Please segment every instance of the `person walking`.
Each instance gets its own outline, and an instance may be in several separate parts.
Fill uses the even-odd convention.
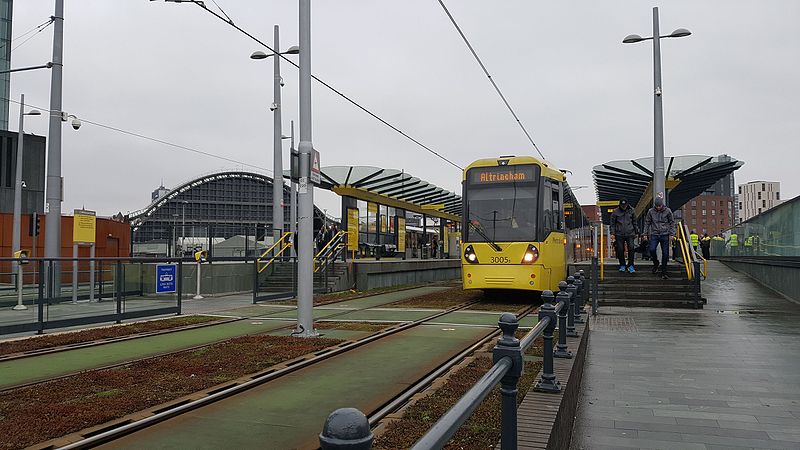
[[[674,240],[676,231],[675,223],[672,211],[666,206],[662,197],[657,197],[654,201],[654,205],[647,213],[645,219],[645,233],[648,237],[650,242],[650,253],[653,263],[653,274],[657,273],[660,267],[662,279],[668,279],[667,270],[667,265],[669,258],[669,247],[670,241]],[[656,250],[660,243],[662,256],[660,265],[657,257]]]
[[[610,222],[610,230],[614,237],[617,256],[620,264],[619,271],[624,272],[635,273],[634,263],[635,259],[635,250],[634,239],[638,232],[633,209],[629,207],[628,203],[626,199],[622,199],[616,209],[612,212]],[[626,265],[625,255],[626,245],[628,252],[628,257]]]
[[[700,240],[699,244],[702,251],[703,258],[706,260],[710,260],[710,251],[711,237],[709,237],[707,233],[704,233],[702,238]]]

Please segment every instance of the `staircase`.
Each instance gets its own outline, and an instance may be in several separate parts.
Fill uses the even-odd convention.
[[[598,305],[605,306],[649,307],[674,308],[696,308],[696,298],[695,287],[692,281],[688,280],[687,275],[682,265],[671,261],[667,273],[670,278],[662,281],[660,273],[652,274],[652,265],[648,262],[643,262],[637,266],[636,274],[618,272],[619,265],[606,264],[604,270],[604,279],[599,282],[598,295]],[[705,299],[701,299],[698,304],[701,309]]]
[[[259,276],[260,281],[259,285],[262,292],[293,292],[296,288],[296,277],[294,263],[276,261],[270,268]],[[327,283],[323,272],[314,273],[314,288],[315,292],[334,292],[338,290],[343,289],[340,285],[340,280],[346,279],[348,275],[347,264],[340,261],[332,265],[328,270]]]

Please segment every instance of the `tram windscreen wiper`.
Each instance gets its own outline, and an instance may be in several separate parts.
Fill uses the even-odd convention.
[[[502,248],[491,239],[487,235],[480,224],[480,223],[476,224],[472,221],[469,221],[469,225],[478,232],[481,237],[483,237],[486,242],[490,245],[497,251],[502,251]]]

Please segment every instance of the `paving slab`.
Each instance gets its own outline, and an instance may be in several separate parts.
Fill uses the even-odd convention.
[[[800,305],[787,300],[749,278],[715,261],[709,261],[709,279],[703,282],[703,294],[709,301],[703,310],[603,307],[591,321],[592,334],[587,353],[585,380],[572,439],[573,449],[592,449],[607,446],[619,448],[800,448],[796,437],[800,433],[800,382]],[[627,430],[636,435],[622,436],[613,430]]]

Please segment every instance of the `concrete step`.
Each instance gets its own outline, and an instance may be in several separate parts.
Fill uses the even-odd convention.
[[[691,285],[676,285],[664,283],[665,284],[615,284],[611,285],[607,284],[600,284],[598,291],[601,292],[632,292],[645,293],[662,292],[677,293],[691,291],[693,286]]]
[[[597,305],[604,306],[644,307],[675,308],[686,308],[693,309],[696,307],[693,299],[676,299],[672,300],[658,299],[631,299],[609,298],[600,298]],[[704,302],[700,302],[700,307],[701,309]]]
[[[651,293],[629,292],[600,292],[598,298],[599,299],[622,299],[665,300],[680,300],[694,297],[694,294],[689,292],[681,293],[676,293],[672,292],[668,293]]]

